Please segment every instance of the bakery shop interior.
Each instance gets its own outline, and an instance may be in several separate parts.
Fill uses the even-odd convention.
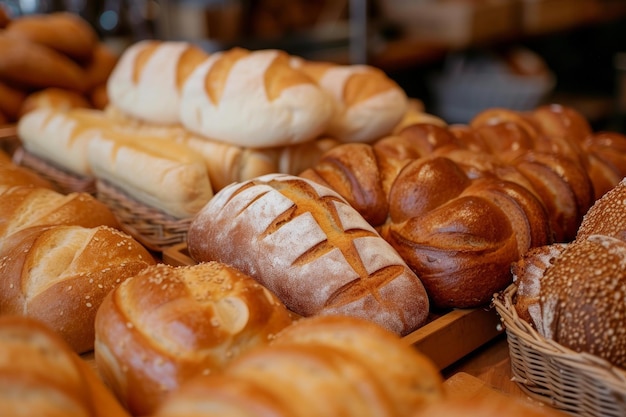
[[[0,417],[58,417],[492,417],[626,417],[626,0],[1,0],[0,5]]]

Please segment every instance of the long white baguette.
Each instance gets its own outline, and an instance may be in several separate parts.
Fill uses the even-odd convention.
[[[204,160],[189,148],[172,140],[136,132],[128,133],[111,129],[99,131],[90,141],[88,147],[88,157],[95,177],[105,181],[125,192],[134,199],[150,207],[158,209],[176,218],[188,218],[200,210],[214,194]]]

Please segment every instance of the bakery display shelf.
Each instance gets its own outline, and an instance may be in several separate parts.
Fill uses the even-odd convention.
[[[403,337],[405,341],[431,358],[439,369],[442,370],[456,362],[490,341],[502,333],[499,317],[494,308],[486,307],[467,309],[456,309],[431,315],[426,325]],[[195,261],[189,256],[186,243],[181,243],[165,249],[162,254],[163,263],[175,266],[194,265]]]

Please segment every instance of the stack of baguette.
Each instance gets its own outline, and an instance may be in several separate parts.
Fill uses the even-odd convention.
[[[82,107],[103,109],[108,103],[108,97],[106,91],[106,82],[118,59],[117,55],[98,39],[97,34],[87,21],[75,14],[64,12],[59,12],[43,15],[27,15],[14,18],[7,16],[7,20],[0,30],[0,53],[3,58],[0,64],[0,125],[18,122],[19,118],[32,109],[42,107],[67,108]]]

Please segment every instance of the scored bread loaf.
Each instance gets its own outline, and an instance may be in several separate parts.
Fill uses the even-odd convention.
[[[408,99],[404,90],[381,70],[367,65],[340,65],[322,62],[309,61],[297,58],[291,60],[293,66],[311,76],[334,100],[334,111],[325,133],[343,142],[372,142],[391,133],[404,116],[408,106]]]
[[[108,295],[98,311],[95,324],[96,333],[95,356],[97,366],[106,383],[112,388],[119,399],[135,415],[149,415],[165,398],[187,380],[197,375],[219,372],[233,359],[251,349],[268,344],[277,333],[292,322],[293,316],[275,296],[250,277],[224,264],[209,262],[191,266],[177,267],[160,264],[145,269],[127,280]]]
[[[55,189],[52,183],[28,168],[13,163],[10,157],[5,153],[0,153],[0,194],[3,193],[5,188],[16,186],[29,186],[52,189]],[[6,155],[7,161],[2,160]]]
[[[22,316],[6,315],[0,317],[0,408],[4,416],[88,417],[130,417],[129,413],[122,407],[86,361],[79,357],[57,333],[38,320]]]
[[[411,271],[393,248],[365,221],[361,215],[334,191],[309,180],[285,174],[270,174],[247,181],[232,184],[218,192],[193,219],[188,231],[187,241],[190,256],[198,262],[213,260],[230,264],[248,274],[272,291],[294,312],[303,316],[334,314],[347,314],[368,319],[398,334],[407,334],[425,323],[429,310],[429,302],[420,279]]]
[[[104,113],[96,110],[80,108],[64,109],[49,107],[42,107],[27,113],[19,120],[17,129],[23,148],[32,155],[72,174],[85,178],[92,178],[93,174],[88,160],[87,147],[90,140],[94,135],[94,130],[105,128],[110,124]]]
[[[442,378],[432,361],[405,343],[396,335],[364,320],[346,316],[304,318],[287,327],[268,345],[244,353],[229,363],[221,373],[196,377],[188,381],[166,399],[153,415],[157,417],[261,416],[312,417],[316,416],[377,417],[407,416],[444,396]]]
[[[42,225],[79,225],[85,227],[94,227],[102,225],[117,228],[121,227],[112,211],[103,203],[88,193],[75,193],[63,194],[52,189],[27,185],[7,187],[0,194],[0,243],[0,249],[4,246],[3,239],[10,235],[28,227]]]
[[[0,315],[11,314],[32,317],[44,322],[56,332],[78,353],[88,352],[94,348],[95,333],[94,326],[96,312],[104,297],[114,288],[127,278],[134,275],[144,268],[156,262],[146,249],[128,235],[107,226],[87,227],[72,225],[29,226],[3,239],[3,246],[0,250],[0,273],[3,278],[0,283]]]
[[[191,217],[199,211],[213,195],[213,191],[204,160],[191,149],[173,140],[137,132],[111,129],[100,129],[89,141],[87,148],[88,163],[97,181],[104,181],[122,191],[134,200],[179,219]]]
[[[240,146],[258,148],[281,146],[309,141],[323,133],[334,110],[331,99],[310,77],[290,66],[288,54],[277,50],[250,51],[239,48],[235,48],[213,54],[192,73],[182,90],[180,113],[181,123],[189,130],[204,137]]]
[[[179,111],[181,90],[193,70],[208,58],[208,54],[198,47],[188,42],[145,40],[136,43],[127,48],[121,56],[107,81],[107,92],[110,103],[124,113],[139,120],[162,125],[178,124],[179,120]]]
[[[33,92],[26,97],[20,109],[20,119],[27,113],[41,107],[49,107],[57,109],[66,110],[74,108],[91,108],[92,106],[86,96],[75,91],[53,87],[49,87]]]

